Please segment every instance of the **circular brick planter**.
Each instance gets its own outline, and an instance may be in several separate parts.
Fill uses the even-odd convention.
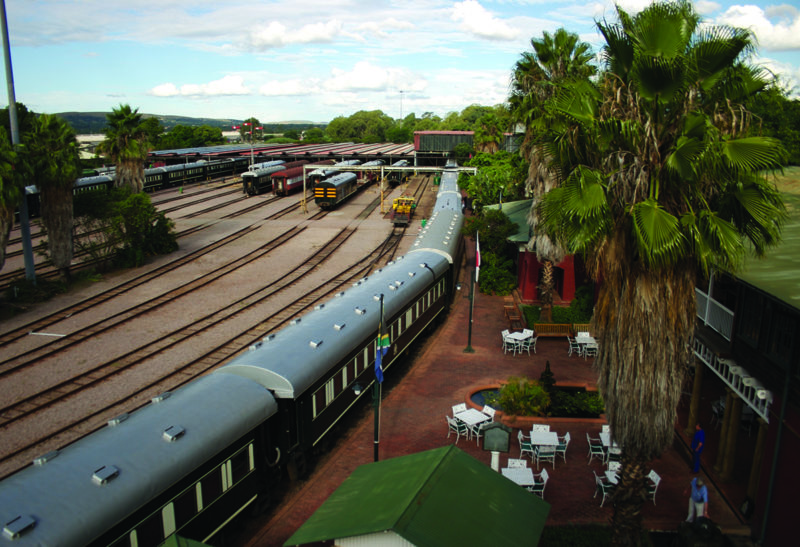
[[[606,424],[606,418],[603,413],[597,418],[575,417],[524,416],[506,415],[503,411],[497,410],[495,416],[495,420],[513,428],[528,430],[532,429],[533,424],[553,424],[587,423]],[[500,388],[501,382],[473,387],[467,393],[465,400],[467,406],[479,410],[483,409],[472,401],[472,395],[478,392],[486,390],[495,390]],[[563,382],[556,385],[560,387],[583,388],[587,391],[597,391],[596,387],[580,383]]]

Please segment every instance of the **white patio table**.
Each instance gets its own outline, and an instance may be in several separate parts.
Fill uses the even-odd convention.
[[[605,473],[606,478],[608,479],[610,483],[615,484],[619,483],[618,482],[618,476],[616,472],[610,470],[606,470]]]
[[[532,468],[527,467],[523,468],[502,468],[501,471],[502,475],[519,485],[525,487],[532,486],[535,484],[533,471]]]
[[[559,444],[558,439],[558,433],[551,431],[543,432],[545,431],[531,431],[531,444],[541,446],[556,446]]]
[[[490,420],[491,418],[485,414],[473,408],[470,408],[465,411],[457,413],[454,417],[459,420],[471,427],[483,422]]]

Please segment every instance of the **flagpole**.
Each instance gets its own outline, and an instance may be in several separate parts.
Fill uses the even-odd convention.
[[[382,368],[382,359],[384,352],[383,345],[384,299],[384,294],[380,293],[380,314],[378,334],[378,342],[376,348],[376,360],[378,360],[378,367],[376,367],[376,377],[373,388],[374,424],[374,462],[379,462],[379,455],[380,413],[381,391],[381,384],[383,379]],[[381,373],[379,376],[377,368],[381,368]]]
[[[473,316],[475,292],[475,285],[477,281],[480,263],[479,231],[476,235],[475,266],[473,270],[471,278],[470,298],[470,307],[468,331],[468,341],[467,346],[463,351],[466,353],[474,353],[475,351],[471,345],[471,341],[473,322]]]
[[[470,303],[468,333],[468,341],[467,346],[462,352],[469,353],[474,353],[475,351],[471,345],[471,341],[473,321],[474,296],[475,280],[475,274],[474,269],[471,276]]]

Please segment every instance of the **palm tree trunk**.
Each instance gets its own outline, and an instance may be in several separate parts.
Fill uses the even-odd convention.
[[[14,218],[13,215],[15,209],[3,206],[0,209],[0,271],[4,265],[5,253],[10,233]]]
[[[69,270],[73,256],[73,213],[72,190],[71,186],[60,187],[52,186],[43,186],[41,191],[42,209],[42,219],[47,231],[48,248],[51,260],[54,266],[59,269],[63,280],[68,281],[70,275]]]
[[[614,545],[638,545],[641,522],[642,487],[647,464],[672,443],[681,389],[687,366],[691,362],[696,306],[694,294],[695,270],[688,262],[661,269],[641,267],[640,263],[621,260],[627,254],[624,230],[620,230],[615,238],[609,241],[603,257],[604,277],[593,319],[600,349],[594,363],[599,372],[598,387],[604,399],[606,413],[613,438],[623,449],[621,485],[615,497],[614,532]]]
[[[542,306],[540,317],[541,322],[552,322],[552,311],[554,287],[553,266],[553,262],[549,260],[543,261],[542,280],[540,298]]]
[[[614,513],[612,521],[612,539],[611,544],[617,546],[641,546],[642,526],[642,516],[641,512],[646,494],[646,476],[649,471],[648,461],[644,459],[637,459],[623,452],[618,483],[612,498],[614,506]]]

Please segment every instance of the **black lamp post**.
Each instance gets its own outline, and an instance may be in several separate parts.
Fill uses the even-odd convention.
[[[373,393],[372,393],[374,413],[374,460],[375,462],[379,461],[379,430],[380,418],[381,384],[376,380],[373,384]],[[352,388],[357,398],[362,392],[362,388],[359,383],[355,383]]]

